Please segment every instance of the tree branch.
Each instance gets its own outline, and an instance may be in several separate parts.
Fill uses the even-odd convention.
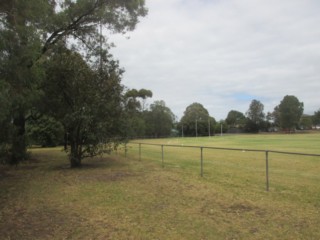
[[[70,23],[70,24],[63,28],[60,28],[53,32],[50,36],[46,41],[43,47],[41,52],[43,56],[46,52],[47,52],[49,48],[65,36],[71,33],[79,28],[81,24],[85,23],[85,17],[89,16],[97,9],[105,4],[109,1],[96,1],[93,6],[93,7],[89,9],[77,18]]]

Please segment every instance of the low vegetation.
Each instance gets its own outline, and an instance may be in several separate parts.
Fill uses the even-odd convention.
[[[270,156],[270,192],[265,191],[265,173],[264,156],[258,153],[209,150],[204,150],[204,177],[200,177],[199,168],[199,149],[164,147],[164,166],[162,168],[161,147],[142,145],[140,161],[137,143],[128,144],[127,158],[122,149],[110,156],[83,160],[83,168],[70,169],[66,155],[61,148],[31,149],[33,159],[16,167],[0,166],[0,235],[2,239],[320,239],[319,225],[320,193],[319,177],[320,159],[316,157],[306,157],[274,154]],[[302,152],[319,153],[320,134],[296,135],[252,135],[197,138],[144,140],[152,143],[280,150]]]

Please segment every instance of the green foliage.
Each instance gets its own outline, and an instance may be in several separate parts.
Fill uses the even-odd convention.
[[[306,115],[302,115],[300,120],[299,127],[302,130],[308,130],[312,129],[312,116]]]
[[[247,117],[253,122],[256,124],[259,124],[264,121],[265,115],[263,111],[264,109],[264,105],[259,101],[254,99],[251,103],[247,112],[246,113]]]
[[[76,167],[81,165],[81,160],[86,157],[90,157],[110,150],[115,137],[123,136],[122,106],[121,108],[123,88],[120,83],[121,71],[115,61],[109,60],[109,65],[97,71],[91,69],[78,53],[66,49],[62,47],[53,55],[47,63],[47,77],[43,87],[45,93],[45,97],[44,101],[48,109],[48,113],[62,123],[67,134],[70,145],[69,159],[72,167]]]
[[[100,35],[98,25],[100,24],[107,28],[112,32],[120,32],[122,33],[133,30],[138,22],[139,18],[145,16],[147,13],[143,0],[120,0],[116,1],[94,0],[82,0],[74,1],[66,0],[59,3],[60,10],[53,15],[46,27],[48,37],[46,39],[41,51],[45,53],[65,37],[71,37],[76,40],[79,48],[80,44],[90,51],[101,51],[100,39],[104,37]],[[105,45],[106,41],[102,44]]]
[[[43,147],[52,147],[62,143],[63,142],[64,130],[62,124],[53,118],[45,115],[37,119],[30,118],[27,123],[26,129],[28,134],[29,144],[34,145],[39,145]]]
[[[182,118],[180,122],[179,127],[183,128],[184,135],[187,136],[200,136],[209,135],[209,126],[214,126],[216,122],[214,118],[209,116],[208,110],[204,108],[202,104],[198,103],[193,103],[187,107]],[[211,132],[213,132],[213,128],[210,128]]]
[[[153,94],[152,95],[152,91],[145,89],[135,90],[137,89],[131,89],[126,92],[124,97],[125,97],[126,108],[128,112],[129,112],[132,114],[143,111],[144,109],[145,102],[144,102],[147,98],[151,98]]]
[[[257,132],[263,129],[265,124],[265,115],[263,111],[264,109],[264,105],[259,101],[254,99],[251,103],[247,112],[246,113],[247,119],[245,125],[245,130],[248,132]]]
[[[166,106],[164,101],[155,101],[150,107],[149,111],[145,112],[146,132],[147,136],[158,137],[166,137],[171,135],[171,133],[175,119],[175,117],[171,110]]]
[[[66,0],[57,2],[53,0],[38,0],[18,1],[1,1],[0,8],[0,89],[6,82],[6,89],[10,96],[9,104],[4,103],[6,108],[0,115],[0,123],[3,124],[1,119],[9,119],[12,126],[12,138],[6,138],[6,143],[11,149],[13,163],[19,162],[24,156],[26,151],[25,122],[32,112],[41,110],[39,101],[42,96],[41,86],[44,79],[44,72],[43,63],[54,52],[57,45],[73,40],[72,49],[76,49],[87,57],[87,61],[93,65],[99,55],[103,66],[109,58],[107,51],[109,46],[104,37],[100,35],[98,24],[114,32],[123,32],[133,30],[138,22],[139,17],[145,16],[147,12],[143,0],[121,0],[117,1],[91,0],[82,0],[74,1]],[[107,79],[111,79],[113,73],[108,73]],[[60,109],[56,109],[60,113],[64,111]],[[1,88],[0,99],[3,93]],[[68,73],[63,76],[68,77]]]
[[[318,111],[314,112],[314,114],[312,118],[313,124],[315,125],[319,125],[320,123],[320,108]]]
[[[245,127],[244,125],[245,132],[252,133],[258,133],[260,129],[260,125],[255,122],[249,118],[246,118]]]
[[[279,127],[280,125],[280,119],[279,106],[276,106],[273,111],[274,112],[268,112],[266,117],[268,125],[270,126],[268,127]]]
[[[280,124],[281,128],[285,129],[292,130],[297,127],[298,127],[300,120],[304,110],[303,103],[299,101],[297,97],[290,95],[286,95],[280,103],[279,108],[279,112]]]
[[[41,68],[38,64],[32,64],[39,56],[39,50],[41,47],[41,35],[39,29],[42,17],[46,15],[44,6],[46,1],[32,1],[17,1],[5,2],[0,8],[2,24],[0,28],[0,78],[5,84],[6,91],[9,95],[9,102],[6,106],[6,118],[10,120],[11,136],[6,138],[6,146],[10,149],[11,155],[11,163],[16,164],[26,158],[27,158],[26,149],[25,126],[25,117],[29,114],[31,109],[35,106],[40,94],[38,86],[43,76]]]
[[[227,121],[221,120],[215,124],[214,125],[214,133],[220,135],[218,134],[225,133],[227,131],[228,127],[227,123],[225,122]]]
[[[145,108],[145,100],[152,97],[152,93],[150,90],[142,89],[138,90],[136,89],[130,89],[125,93],[124,97],[126,116],[127,114],[126,121],[126,136],[130,138],[140,137],[144,137],[146,133],[146,126],[145,117],[147,110],[143,109]]]
[[[225,120],[227,124],[231,127],[241,127],[243,126],[245,122],[245,118],[244,114],[240,112],[235,110],[230,110],[228,114],[226,120]]]

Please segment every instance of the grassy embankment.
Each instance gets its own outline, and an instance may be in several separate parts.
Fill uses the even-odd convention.
[[[199,149],[164,147],[164,169],[161,163],[161,147],[143,145],[141,162],[138,156],[138,145],[130,144],[126,159],[122,150],[117,155],[85,160],[83,168],[74,170],[69,168],[66,156],[60,148],[48,149],[32,149],[33,161],[20,165],[17,169],[0,166],[0,239],[320,239],[320,158],[274,154],[270,154],[270,192],[265,192],[265,166],[264,153],[257,153],[238,151],[203,150],[204,164],[204,177],[200,178]],[[320,153],[320,134],[310,134],[278,135],[240,135],[220,137],[148,140],[143,141],[153,143],[259,149],[315,153]]]

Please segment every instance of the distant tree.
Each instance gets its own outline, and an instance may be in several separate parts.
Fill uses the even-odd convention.
[[[308,130],[312,129],[312,124],[313,124],[312,120],[312,116],[303,114],[301,117],[299,125],[299,128],[303,130]]]
[[[208,110],[204,108],[202,104],[198,103],[193,103],[187,107],[182,118],[181,117],[180,123],[178,127],[181,129],[183,128],[183,132],[185,136],[208,136],[209,134],[209,126],[211,126],[210,130],[212,134],[214,131],[214,126],[216,122],[214,118],[209,116]]]
[[[144,109],[144,102],[142,102],[148,98],[151,98],[153,94],[151,90],[143,89],[138,90],[136,89],[131,89],[127,91],[124,96],[125,97],[126,107],[128,111],[134,111],[132,112],[143,111]]]
[[[280,127],[280,116],[279,105],[275,107],[273,112],[271,113],[270,118],[273,122],[274,126],[279,127]]]
[[[146,128],[147,126],[146,132],[147,136],[158,137],[167,137],[171,135],[171,132],[173,128],[175,120],[175,116],[170,109],[166,105],[164,101],[155,101],[154,103],[150,105],[150,110],[146,112]]]
[[[290,95],[286,95],[280,103],[279,106],[279,115],[280,125],[282,129],[292,130],[298,127],[304,108],[304,104],[301,102],[299,102],[298,98],[294,96]]]
[[[264,106],[260,101],[256,100],[252,100],[252,101],[247,112],[246,113],[247,118],[245,126],[246,131],[251,132],[257,132],[263,128],[264,127],[264,123],[265,115],[263,111],[264,110]]]
[[[264,110],[264,106],[260,101],[256,100],[252,100],[252,101],[247,112],[246,113],[247,117],[251,120],[256,124],[258,124],[264,121],[265,115],[263,111]]]
[[[215,134],[221,134],[227,132],[228,128],[228,126],[226,122],[227,121],[221,120],[217,122],[216,123],[214,126],[214,130]]]
[[[316,125],[320,125],[320,108],[318,111],[314,112],[314,114],[312,118],[313,124]]]
[[[241,127],[243,126],[245,122],[245,118],[244,114],[240,112],[235,110],[230,110],[225,121],[229,126],[230,127]]]
[[[142,99],[141,104],[141,110],[144,111],[146,107],[146,100],[147,98],[151,98],[153,95],[153,94],[151,90],[144,89],[140,89],[138,92],[138,96]]]
[[[145,136],[146,132],[146,124],[144,114],[145,116],[144,110],[145,100],[152,97],[152,91],[144,89],[136,90],[138,89],[131,89],[126,92],[124,96],[126,115],[126,136],[130,138],[135,137],[141,137]]]

